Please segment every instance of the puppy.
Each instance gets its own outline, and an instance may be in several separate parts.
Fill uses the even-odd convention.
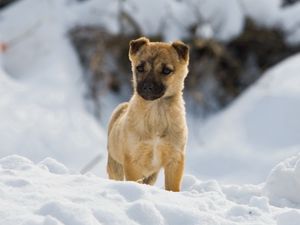
[[[184,101],[182,96],[182,92],[184,87],[184,80],[188,72],[189,54],[189,50],[188,46],[179,41],[172,43],[150,42],[147,38],[143,37],[130,42],[129,58],[132,66],[134,92],[132,97],[129,102],[120,104],[114,111],[110,120],[108,134],[108,154],[107,171],[110,179],[121,180],[125,179],[129,181],[135,181],[151,185],[155,183],[158,174],[160,169],[164,167],[165,183],[165,189],[172,191],[180,191],[180,187],[184,168],[185,154],[185,149],[187,138],[187,127],[186,123]]]

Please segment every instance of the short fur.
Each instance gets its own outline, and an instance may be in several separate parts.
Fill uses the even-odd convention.
[[[187,138],[187,128],[186,124],[184,103],[182,95],[182,91],[184,87],[184,80],[188,72],[189,52],[189,48],[183,43],[178,41],[171,44],[159,42],[151,42],[146,38],[140,38],[130,42],[129,58],[132,64],[133,80],[134,93],[130,101],[119,105],[114,111],[109,124],[108,139],[108,154],[107,171],[110,179],[123,180],[135,181],[148,184],[154,184],[160,169],[164,167],[165,181],[165,190],[180,191],[180,187],[184,168],[185,154],[185,149]]]

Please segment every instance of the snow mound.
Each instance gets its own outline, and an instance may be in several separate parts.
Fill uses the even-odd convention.
[[[274,225],[299,225],[300,210],[286,205],[282,208],[269,204],[269,193],[265,194],[269,184],[280,189],[283,184],[279,181],[271,184],[269,178],[263,189],[261,185],[222,185],[215,181],[201,181],[190,175],[184,176],[182,192],[177,193],[165,191],[161,188],[130,182],[120,182],[99,178],[92,174],[84,175],[65,173],[53,173],[40,165],[46,165],[51,168],[63,168],[67,168],[60,163],[48,158],[37,164],[23,157],[13,155],[0,159],[0,199],[0,224],[11,225],[98,225],[136,224],[149,225],[179,225],[183,224],[190,225]],[[288,165],[293,165],[295,160],[289,159],[281,164]],[[271,172],[270,177],[275,176],[278,166]],[[294,182],[288,174],[284,181]],[[291,190],[286,189],[285,195]],[[300,156],[295,156],[297,162]],[[286,175],[281,175],[281,180]]]
[[[200,146],[199,151],[194,151],[187,154],[188,160],[187,166],[191,173],[203,176],[221,178],[227,181],[259,183],[264,181],[272,167],[285,158],[300,152],[300,122],[299,118],[300,112],[300,78],[299,74],[300,68],[300,53],[284,61],[266,72],[262,78],[255,84],[251,87],[229,107],[219,114],[207,121],[199,131],[198,145]]]
[[[68,169],[61,163],[60,163],[54,159],[48,157],[39,163],[39,167],[40,165],[43,169],[44,168],[48,169],[49,172],[57,174],[65,174],[69,173]]]
[[[300,197],[299,193],[300,187],[300,153],[298,155],[291,157],[280,163],[272,170],[266,182],[264,189],[272,204],[280,206],[292,205],[300,207]]]
[[[0,162],[2,169],[6,169],[23,170],[27,168],[32,168],[30,167],[34,164],[30,160],[24,157],[17,155],[10,155],[5,157],[4,156],[1,160],[0,158]]]
[[[61,161],[73,170],[79,170],[99,152],[105,152],[105,133],[101,126],[86,108],[84,96],[85,88],[79,61],[67,35],[68,29],[73,20],[71,20],[73,14],[69,14],[65,9],[72,5],[69,1],[25,0],[15,3],[1,11],[0,30],[0,41],[9,41],[9,48],[3,55],[3,61],[0,65],[0,117],[4,118],[0,125],[0,134],[1,146],[0,157],[13,154],[25,156],[36,162],[40,161],[46,157],[51,157]],[[50,171],[58,173],[66,173],[65,169],[52,163],[48,159],[45,163]],[[18,15],[22,15],[22,20]]]

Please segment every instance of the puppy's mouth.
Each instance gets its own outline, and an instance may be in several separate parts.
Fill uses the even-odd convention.
[[[137,86],[137,91],[140,96],[144,99],[150,101],[152,101],[162,97],[164,94],[166,89],[164,85],[160,83],[158,83],[151,81],[145,81],[143,82],[139,82]]]

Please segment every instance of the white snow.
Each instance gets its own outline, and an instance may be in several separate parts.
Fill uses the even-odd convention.
[[[300,186],[300,154],[299,154],[285,160],[277,165],[271,172],[266,182],[265,191],[266,194],[274,205],[283,206],[287,204],[294,205],[300,208],[300,198],[299,194]]]
[[[106,179],[104,159],[92,172],[82,176],[77,172],[98,153],[106,154],[106,121],[117,100],[109,93],[103,102],[103,116],[100,124],[86,109],[84,96],[85,88],[77,56],[67,36],[68,29],[79,24],[90,24],[103,26],[112,33],[120,33],[120,25],[117,16],[121,8],[138,19],[143,31],[151,36],[163,31],[166,41],[188,36],[188,28],[192,24],[205,18],[196,30],[197,34],[226,41],[238,34],[241,30],[246,16],[251,16],[262,26],[282,26],[288,34],[287,39],[294,43],[300,40],[298,23],[299,5],[280,9],[278,1],[256,0],[209,1],[205,0],[174,1],[170,0],[160,1],[166,8],[141,3],[133,0],[122,2],[101,0],[92,0],[80,2],[69,0],[22,0],[0,12],[0,38],[10,44],[9,50],[0,56],[0,148],[0,224],[11,225],[64,225],[115,224],[146,224],[257,225],[300,225],[300,154],[300,105],[300,55],[295,55],[271,69],[254,85],[227,109],[205,122],[189,118],[190,131],[185,175],[180,193],[165,192],[161,182],[152,187],[130,182],[117,182]],[[181,23],[173,19],[175,15]]]
[[[286,36],[286,40],[291,44],[300,43],[300,30],[299,26],[300,18],[300,3],[297,3],[291,7],[282,7],[282,0],[190,0],[185,1],[171,0],[156,0],[151,2],[134,0],[129,0],[121,2],[117,5],[103,0],[99,1],[93,0],[83,4],[79,7],[90,5],[89,11],[94,13],[85,13],[90,17],[96,14],[102,17],[98,19],[98,23],[107,29],[116,32],[120,31],[120,21],[116,21],[116,14],[122,10],[130,15],[137,24],[143,34],[148,35],[162,35],[166,41],[170,41],[178,39],[189,38],[192,34],[190,30],[193,26],[196,31],[194,35],[198,37],[210,38],[214,38],[220,41],[229,41],[240,33],[243,29],[246,18],[250,18],[259,25],[272,28],[277,27],[281,29]],[[106,12],[103,13],[103,5],[105,5]],[[89,18],[89,22],[97,20]]]
[[[287,225],[297,225],[300,217],[300,210],[292,207],[289,203],[283,204],[281,208],[270,204],[268,198],[264,193],[263,185],[253,186],[222,186],[216,180],[201,181],[192,176],[184,176],[183,191],[179,193],[168,192],[160,188],[131,182],[117,182],[97,177],[92,174],[83,175],[66,173],[62,174],[52,173],[46,168],[34,163],[27,159],[20,156],[15,155],[0,159],[0,224],[11,225],[25,224],[30,225],[63,225],[130,224],[157,225],[162,224],[178,225],[185,224],[190,225],[194,224],[209,225],[251,225],[270,225],[274,224]],[[57,161],[48,159],[48,166],[57,167]],[[298,197],[296,192],[293,197]]]
[[[27,157],[37,162],[47,157],[53,157],[62,162],[72,169],[78,169],[100,152],[105,152],[105,133],[92,116],[85,110],[84,95],[84,84],[78,59],[67,37],[66,30],[62,16],[62,12],[57,5],[58,1],[34,0],[21,1],[1,12],[0,31],[4,41],[16,40],[16,37],[22,37],[17,42],[11,43],[8,50],[3,56],[3,65],[0,69],[0,117],[4,118],[0,125],[0,135],[1,145],[0,156],[5,156],[11,154],[19,154]],[[23,14],[22,19],[13,15]]]

